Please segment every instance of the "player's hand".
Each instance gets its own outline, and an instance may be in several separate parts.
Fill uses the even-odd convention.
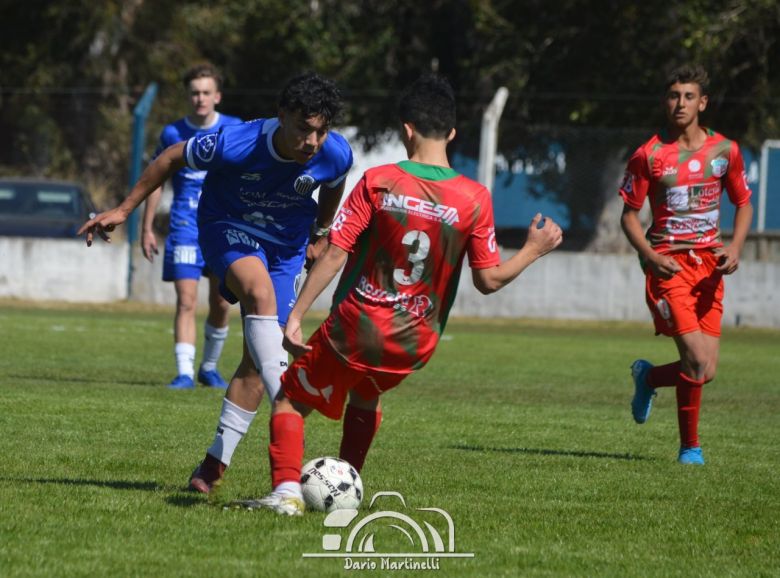
[[[739,251],[732,246],[724,248],[719,248],[712,250],[718,260],[718,265],[714,268],[720,272],[727,275],[734,273],[738,269],[739,263]]]
[[[673,258],[670,256],[656,253],[653,257],[647,260],[655,275],[663,279],[669,279],[682,269],[681,265]]]
[[[156,236],[154,235],[153,231],[144,231],[142,234],[141,243],[142,251],[145,258],[152,263],[154,262],[154,255],[159,254]]]
[[[318,258],[324,253],[328,245],[327,235],[322,237],[313,237],[306,249],[306,258],[304,267],[306,271],[309,271],[314,262]]]
[[[553,250],[560,245],[563,239],[563,234],[560,226],[549,217],[543,217],[541,213],[537,213],[532,220],[528,230],[526,244],[536,252],[538,258]]]
[[[305,344],[303,338],[301,325],[299,319],[293,317],[289,317],[285,328],[283,342],[283,348],[287,351],[296,359],[308,351],[313,348]]]
[[[92,243],[95,232],[106,242],[110,243],[111,240],[107,233],[113,232],[116,226],[125,222],[127,214],[117,206],[116,208],[106,211],[95,216],[89,220],[78,230],[77,235],[80,236],[86,232],[86,241],[88,248]]]

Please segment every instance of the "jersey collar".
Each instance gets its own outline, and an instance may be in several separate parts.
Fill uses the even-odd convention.
[[[404,160],[396,164],[402,170],[416,177],[434,181],[439,181],[454,178],[460,175],[458,172],[451,168],[424,164],[408,160]]]
[[[290,163],[296,162],[294,160],[281,157],[277,152],[273,144],[273,136],[280,125],[278,117],[266,119],[263,125],[262,132],[266,136],[267,144],[267,149],[272,157],[279,162]]]

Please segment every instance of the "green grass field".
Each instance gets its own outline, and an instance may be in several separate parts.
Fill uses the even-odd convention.
[[[406,508],[392,497],[381,498],[374,508],[402,512],[435,525],[441,521],[416,508],[442,508],[453,518],[456,552],[474,554],[474,558],[440,558],[437,571],[389,570],[346,570],[344,559],[303,557],[304,553],[324,553],[322,535],[350,531],[323,527],[324,514],[314,513],[293,520],[262,511],[224,510],[222,502],[268,492],[268,406],[265,401],[252,428],[237,452],[219,497],[211,502],[184,490],[189,474],[211,442],[223,392],[208,390],[173,392],[162,386],[172,377],[171,310],[133,306],[49,308],[0,302],[0,445],[0,576],[156,576],[417,576],[780,576],[780,379],[780,331],[738,329],[725,330],[718,378],[705,389],[701,434],[707,465],[701,469],[676,464],[677,430],[673,391],[661,391],[649,423],[639,427],[630,420],[630,361],[641,356],[660,363],[671,361],[676,353],[671,340],[653,337],[649,324],[453,320],[431,364],[384,397],[384,421],[362,474],[367,495],[389,490],[404,495]],[[314,415],[307,420],[306,459],[338,452],[341,425]],[[418,552],[397,529],[377,523],[375,545],[382,552]],[[240,324],[234,322],[220,369],[229,375],[240,354]]]

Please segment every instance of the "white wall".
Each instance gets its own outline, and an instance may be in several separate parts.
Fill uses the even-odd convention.
[[[126,244],[110,245],[97,241],[89,250],[82,239],[48,239],[0,237],[0,297],[34,300],[48,300],[74,302],[111,302],[127,298],[128,249]]]
[[[650,317],[644,302],[644,278],[634,256],[554,252],[530,267],[514,283],[493,295],[483,296],[472,286],[469,269],[464,271],[452,315],[480,317],[525,317],[571,319],[649,321]],[[34,300],[51,300],[75,302],[111,302],[127,298],[126,279],[129,258],[126,244],[108,245],[98,240],[90,249],[80,240],[49,240],[0,237],[0,297]],[[780,328],[780,263],[742,262],[738,272],[726,280],[724,325],[739,325]],[[133,259],[135,270],[131,299],[139,302],[175,305],[173,285],[161,281],[161,257],[149,264],[136,248]],[[315,309],[328,310],[332,293],[333,286],[315,302]],[[207,284],[202,280],[199,293],[199,304],[206,306]]]

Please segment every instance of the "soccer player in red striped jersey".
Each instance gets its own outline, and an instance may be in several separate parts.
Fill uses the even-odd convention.
[[[681,359],[658,367],[643,359],[635,361],[631,368],[635,391],[631,405],[634,419],[639,425],[648,419],[657,387],[676,387],[680,438],[679,463],[703,465],[704,461],[698,437],[698,423],[703,385],[714,378],[718,361],[723,305],[723,277],[737,270],[742,249],[751,224],[753,212],[742,159],[737,143],[699,124],[699,115],[706,109],[708,80],[707,72],[699,66],[684,65],[674,70],[666,82],[665,108],[669,130],[654,136],[639,148],[630,159],[620,193],[625,203],[621,221],[624,232],[638,253],[646,274],[646,300],[653,317],[656,333],[671,336],[675,341]],[[720,204],[724,190],[736,208],[731,243],[724,247],[720,232]],[[652,224],[645,235],[638,214],[647,198],[652,212]]]
[[[485,295],[508,284],[530,264],[562,243],[562,231],[556,223],[537,214],[530,225],[525,246],[509,259],[501,263],[496,244],[491,197],[487,189],[450,168],[446,152],[447,143],[455,136],[455,99],[449,83],[438,75],[425,75],[410,86],[400,101],[401,134],[410,160],[367,170],[335,218],[329,237],[329,246],[308,275],[285,329],[285,348],[297,358],[282,378],[283,386],[272,411],[270,451],[273,491],[268,497],[241,503],[250,507],[266,507],[282,514],[297,515],[303,512],[300,482],[303,455],[304,417],[314,409],[333,419],[340,419],[347,403],[340,456],[359,470],[381,421],[380,394],[398,385],[408,374],[424,366],[434,352],[456,293],[461,265],[467,253],[474,284]],[[337,289],[331,314],[305,345],[302,338],[301,319],[316,298],[344,266]]]

